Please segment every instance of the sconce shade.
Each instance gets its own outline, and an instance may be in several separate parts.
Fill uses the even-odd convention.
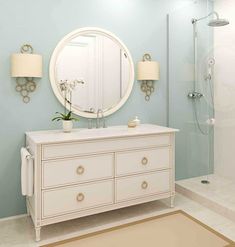
[[[41,78],[42,76],[42,56],[37,54],[27,54],[19,53],[17,54],[12,54],[11,57],[11,76],[14,77],[32,77],[37,78],[35,77]]]
[[[138,62],[137,75],[137,80],[141,81],[150,80],[159,80],[160,78],[160,72],[159,63],[155,61],[140,61],[142,62]]]

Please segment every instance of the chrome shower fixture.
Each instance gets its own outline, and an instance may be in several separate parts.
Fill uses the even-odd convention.
[[[207,18],[213,15],[217,16],[216,17],[216,18],[209,21],[207,25],[211,27],[217,27],[224,26],[229,24],[229,21],[226,19],[222,19],[220,18],[218,13],[215,11],[212,12],[208,14],[208,15],[198,19],[192,19],[192,24],[195,24],[197,22]]]
[[[209,58],[208,61],[208,65],[211,66],[215,65],[215,59],[213,58]]]
[[[218,27],[225,26],[229,24],[229,21],[225,19],[214,19],[210,21],[209,20],[208,26],[213,27]]]
[[[210,184],[210,181],[205,179],[206,180],[201,180],[201,183],[204,184]]]
[[[204,95],[202,93],[196,92],[195,91],[193,92],[188,93],[188,98],[193,99],[199,99],[203,97]]]
[[[204,78],[206,80],[212,80],[212,71],[213,67],[215,64],[215,59],[213,58],[209,58],[207,62],[208,64],[207,76],[206,74]]]

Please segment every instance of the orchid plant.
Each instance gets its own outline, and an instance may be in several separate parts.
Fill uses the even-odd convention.
[[[72,111],[72,92],[78,84],[84,84],[84,81],[82,80],[76,80],[72,81],[64,80],[65,81],[60,81],[60,83],[59,85],[61,90],[64,94],[64,113],[56,112],[57,116],[56,116],[51,120],[54,121],[58,121],[62,120],[67,121],[79,121],[79,118],[73,116]],[[69,109],[67,112],[67,104],[69,104]]]

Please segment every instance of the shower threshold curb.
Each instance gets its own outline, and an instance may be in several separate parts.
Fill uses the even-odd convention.
[[[235,208],[233,209],[227,207],[221,203],[217,202],[217,201],[207,197],[207,196],[202,193],[197,192],[180,184],[180,181],[179,181],[177,182],[176,183],[176,191],[181,194],[195,201],[221,215],[235,222]]]

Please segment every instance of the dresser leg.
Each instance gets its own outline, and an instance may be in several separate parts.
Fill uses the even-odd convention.
[[[174,208],[174,204],[175,196],[176,195],[170,197],[170,207],[173,208]]]
[[[41,237],[40,239],[41,227],[35,227],[35,234],[37,243],[39,240],[40,242]]]

